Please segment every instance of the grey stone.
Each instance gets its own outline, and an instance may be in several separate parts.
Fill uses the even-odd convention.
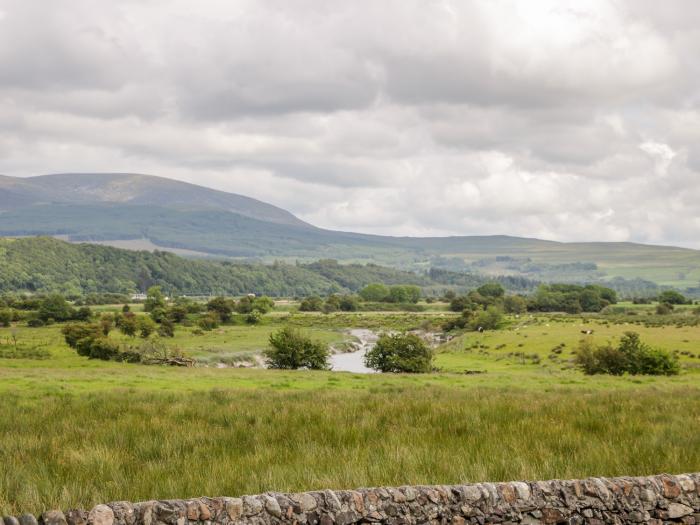
[[[264,500],[265,509],[272,515],[279,518],[282,514],[280,506],[278,502],[274,497],[267,495],[263,496]]]
[[[89,512],[88,517],[88,523],[91,525],[113,525],[115,516],[112,508],[106,505],[102,504],[96,506]]]
[[[40,518],[40,522],[46,525],[67,525],[66,517],[62,511],[58,510],[51,510],[43,513]]]
[[[670,503],[667,510],[669,518],[674,519],[693,514],[694,509],[684,504],[676,503]]]
[[[34,515],[30,514],[26,513],[28,514],[23,514],[18,518],[20,525],[38,525],[38,523]]]
[[[19,525],[19,521],[16,517],[12,516],[4,516],[3,519],[3,525]]]

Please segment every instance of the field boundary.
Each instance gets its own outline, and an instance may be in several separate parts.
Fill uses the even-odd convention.
[[[564,523],[601,525],[605,523],[681,523],[692,525],[700,523],[700,473],[676,475],[665,474],[645,477],[591,478],[580,480],[559,480],[528,482],[484,483],[457,485],[386,487],[352,490],[328,490],[293,494],[269,493],[254,496],[203,498],[139,502],[116,502],[98,505],[91,510],[46,511],[37,519],[31,515],[4,518],[4,525],[119,525],[185,525],[189,523],[270,525],[283,523],[318,525],[349,525],[355,523],[377,523],[402,524],[414,523],[451,524],[518,523],[530,525]]]

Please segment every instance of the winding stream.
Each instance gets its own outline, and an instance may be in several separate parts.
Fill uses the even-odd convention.
[[[372,348],[378,339],[378,335],[372,331],[367,329],[353,329],[349,331],[350,335],[358,339],[358,343],[355,343],[356,350],[351,352],[339,353],[331,355],[330,360],[331,366],[333,371],[337,371],[359,373],[376,373],[376,371],[366,367],[364,364],[364,357],[366,352]]]

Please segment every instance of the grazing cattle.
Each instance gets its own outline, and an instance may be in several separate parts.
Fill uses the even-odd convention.
[[[484,332],[484,328],[481,326],[480,325],[477,329],[478,332]]]
[[[595,332],[594,331],[589,329],[587,330],[581,330],[581,333],[587,335],[591,335]]]

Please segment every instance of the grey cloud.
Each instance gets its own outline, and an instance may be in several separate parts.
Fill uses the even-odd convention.
[[[210,0],[197,4],[184,0],[94,2],[90,0],[0,0],[0,151],[0,172],[17,175],[70,171],[134,171],[164,175],[242,193],[286,207],[323,227],[393,234],[462,234],[503,233],[571,240],[601,239],[698,244],[700,145],[700,4],[692,0],[664,3],[651,0],[615,0],[518,2],[508,0],[355,2],[299,0]],[[676,155],[668,162],[653,156],[664,147]]]

